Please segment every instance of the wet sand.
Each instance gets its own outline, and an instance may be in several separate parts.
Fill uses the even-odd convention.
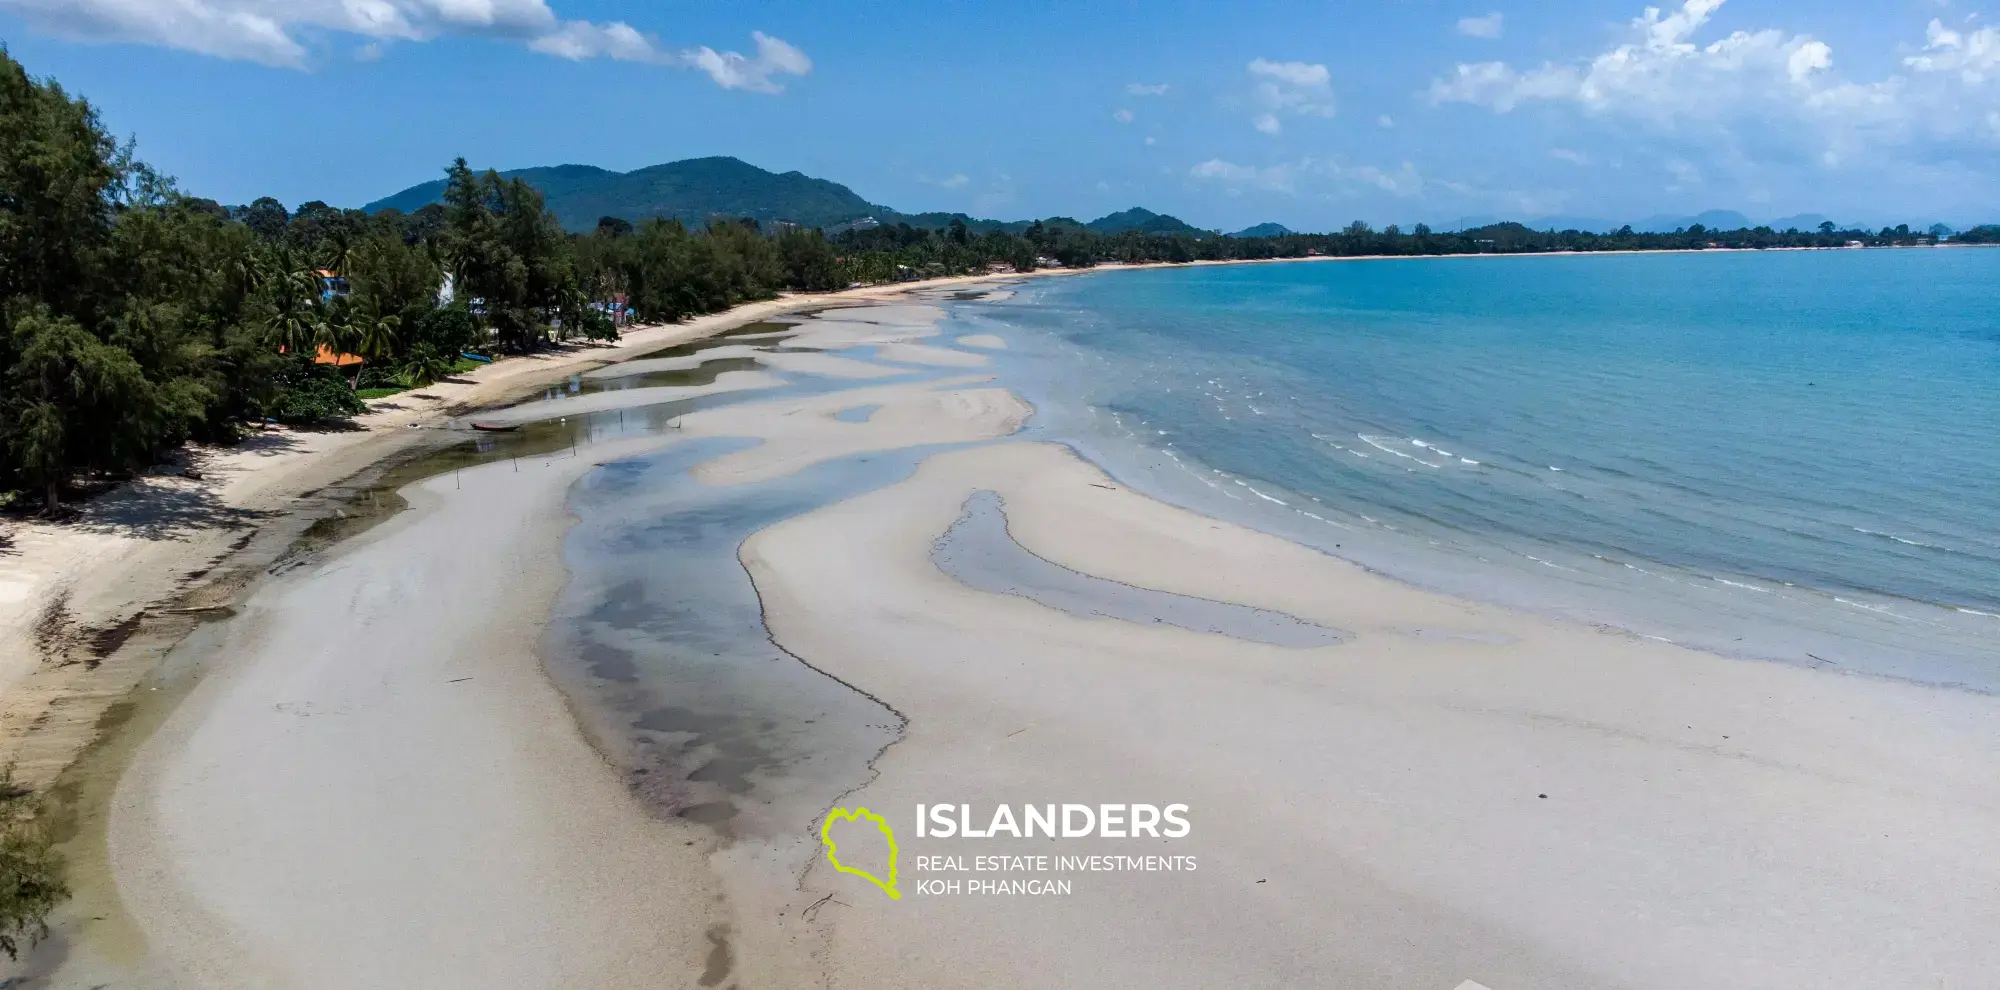
[[[115,796],[110,849],[120,894],[151,951],[144,985],[1021,986],[1755,987],[1976,985],[1999,966],[2000,786],[1990,758],[2000,699],[1712,656],[1418,591],[1299,546],[1147,499],[1058,446],[1008,439],[1032,412],[1001,383],[962,374],[856,387],[799,367],[807,381],[650,407],[636,434],[563,425],[575,447],[477,465],[406,488],[412,510],[263,587],[217,634],[218,666],[145,746]],[[1186,838],[944,839],[915,835],[917,804],[1185,803]],[[1049,898],[919,894],[919,857],[1018,854],[1194,855],[1197,871],[1074,873],[1074,892]],[[844,310],[778,341],[867,363],[936,336],[935,311],[921,303]],[[818,834],[829,807],[880,811],[899,838],[902,898],[828,864]]]

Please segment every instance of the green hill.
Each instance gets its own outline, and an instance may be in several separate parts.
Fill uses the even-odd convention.
[[[1242,238],[1260,238],[1285,236],[1294,233],[1289,228],[1274,222],[1264,222],[1238,231],[1231,236]]]
[[[674,218],[692,226],[702,224],[712,216],[751,217],[762,223],[787,221],[811,227],[833,227],[871,216],[886,219],[895,212],[867,202],[847,187],[798,172],[773,173],[730,157],[711,157],[666,163],[623,173],[585,165],[566,165],[505,171],[503,177],[520,177],[539,190],[566,230],[591,230],[601,216],[616,216],[636,222],[655,217]],[[368,213],[391,208],[409,212],[441,199],[445,182],[441,179],[409,188],[365,206]]]
[[[656,217],[675,218],[692,227],[715,217],[751,217],[764,224],[779,220],[831,230],[871,219],[881,224],[907,223],[915,227],[943,228],[957,219],[976,234],[998,229],[1016,233],[1029,228],[1031,221],[1004,222],[945,212],[906,214],[865,200],[844,185],[797,172],[773,173],[731,157],[712,157],[672,162],[622,173],[587,165],[565,165],[502,171],[502,176],[523,179],[542,193],[547,205],[568,231],[584,232],[594,228],[600,217],[611,216],[635,222]],[[1176,218],[1136,207],[1085,223],[1057,216],[1040,221],[1049,227],[1075,226],[1106,235],[1136,230],[1148,234],[1210,234]],[[366,212],[394,209],[409,213],[440,200],[446,183],[438,178],[365,205]]]
[[[1113,234],[1133,230],[1151,234],[1190,234],[1199,235],[1207,232],[1189,225],[1174,217],[1160,214],[1138,207],[1107,215],[1085,225],[1089,229],[1102,234]]]

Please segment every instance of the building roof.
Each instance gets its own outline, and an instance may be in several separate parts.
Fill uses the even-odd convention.
[[[336,367],[344,367],[365,363],[365,359],[357,355],[335,352],[327,345],[321,344],[314,359],[314,363],[332,365]]]

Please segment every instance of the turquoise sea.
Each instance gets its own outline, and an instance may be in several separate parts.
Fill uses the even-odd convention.
[[[1010,298],[953,303],[953,330],[1006,336],[1002,379],[1038,405],[1033,435],[1064,441],[1149,493],[1291,537],[1421,585],[1724,653],[1989,690],[2000,688],[2000,250],[1942,249],[1429,259],[1290,263],[1097,273],[1024,282]]]

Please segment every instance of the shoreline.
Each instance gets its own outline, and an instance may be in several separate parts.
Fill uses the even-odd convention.
[[[903,953],[976,936],[967,928],[979,916],[930,916],[912,930],[886,928],[866,890],[833,873],[781,831],[756,841],[710,838],[646,809],[588,738],[576,696],[558,688],[533,645],[569,572],[548,549],[570,531],[570,483],[597,464],[681,442],[681,436],[592,441],[588,458],[542,455],[526,475],[495,462],[410,486],[413,509],[269,579],[245,580],[242,614],[204,635],[231,637],[236,658],[164,709],[162,730],[101,734],[140,751],[112,798],[108,864],[120,875],[113,895],[152,928],[154,946],[181,972],[345,985],[427,971],[435,981],[479,971],[489,985],[543,985],[644,959],[704,986],[878,976]],[[926,457],[915,477],[760,529],[740,552],[774,644],[908,720],[851,794],[883,808],[936,792],[987,799],[1011,772],[1070,794],[1106,787],[1148,720],[1122,707],[1114,686],[1147,683],[1139,695],[1238,745],[1223,699],[1249,692],[1331,738],[1302,750],[1276,736],[1306,730],[1260,716],[1260,745],[1286,752],[1406,753],[1435,760],[1439,743],[1397,737],[1396,720],[1412,717],[1473,754],[1527,741],[1539,752],[1538,773],[1577,759],[1585,791],[1603,788],[1663,819],[1732,814],[1730,804],[1679,809],[1621,779],[1639,762],[1678,761],[1760,808],[1757,787],[1781,783],[1809,806],[1846,794],[1884,820],[1902,820],[1885,799],[1914,799],[1938,833],[1976,851],[1965,821],[1941,805],[1983,805],[1988,786],[1953,756],[1991,720],[1991,700],[1944,699],[1925,689],[1829,686],[1822,673],[1743,673],[1743,663],[1433,594],[1287,542],[1133,494],[1073,453],[1004,440]],[[751,488],[838,456],[1004,437],[1020,425],[999,396],[948,402],[938,396],[1003,392],[969,367],[902,368],[923,380],[745,402],[684,414],[682,436],[761,437],[763,446],[708,460],[695,472],[702,484]],[[1064,614],[943,578],[928,559],[970,492],[993,489],[1005,498],[1007,530],[1030,553],[1081,575],[1323,622],[1359,637],[1314,651],[1242,646],[1240,639]],[[1637,977],[1563,959],[1551,933],[1507,916],[1492,892],[1442,884],[1405,862],[1391,892],[1374,870],[1316,869],[1331,886],[1375,893],[1316,909],[1288,894],[1283,902],[1337,928],[1382,907],[1409,912],[1408,926],[1382,934],[1472,964],[1472,949],[1508,962],[1451,977],[1672,984],[1669,957]],[[1395,794],[1394,782],[1330,764],[1326,780],[1292,778],[1341,812],[1331,839],[1293,821],[1257,819],[1338,864],[1381,844],[1386,823],[1347,805],[1330,782]],[[369,927],[381,961],[343,958],[341,937],[312,942],[286,929],[353,931],[341,877],[375,893],[348,905],[381,904],[431,920],[454,949],[434,954],[410,935]],[[1430,793],[1417,820],[1447,822],[1477,852],[1543,857],[1516,811],[1468,808],[1463,795]],[[1134,771],[1157,789],[1194,788],[1203,808],[1260,807],[1240,782],[1223,785],[1217,753],[1175,747],[1176,760],[1146,759]],[[445,925],[440,892],[469,894],[463,876],[429,876],[427,882],[394,871],[395,858],[509,863],[480,897],[507,906]],[[1015,952],[1104,926],[1074,914],[979,923],[975,934],[989,948]],[[1583,924],[1594,950],[1618,956],[1615,919],[1594,925],[1563,904],[1580,891],[1545,879],[1510,875],[1511,895]],[[1252,980],[1284,975],[1250,967],[1237,950],[1203,942],[1214,958],[1187,956],[1154,977]],[[355,602],[365,615],[353,634],[386,655],[346,654],[323,641],[320,602]],[[1224,827],[1236,867],[1276,851],[1270,835]],[[554,969],[423,968],[535,950]],[[1892,741],[1854,740],[1841,731],[1855,717],[1923,729]],[[940,985],[982,986],[947,951],[918,966]],[[864,303],[1022,275],[878,287]],[[1385,951],[1360,950],[1345,970],[1365,983],[1395,970]],[[1727,746],[1666,721],[1733,726],[1745,742]],[[1201,897],[1163,902],[1186,912],[1240,894],[1203,883]],[[653,921],[676,936],[650,948],[622,940]],[[576,861],[570,828],[582,823],[602,848]],[[1064,947],[1067,966],[1152,966],[1127,956],[1093,962]],[[1586,808],[1598,828],[1639,827],[1598,804]],[[717,314],[709,335],[777,312]],[[1633,707],[1648,685],[1668,703],[1656,719]],[[189,918],[172,947],[159,946],[160,919]],[[537,369],[540,379],[579,371],[600,354]],[[241,956],[244,924],[276,960]],[[271,800],[301,836],[272,834]],[[1072,686],[1079,696],[1057,703],[1037,683]],[[554,915],[569,941],[535,941]],[[1843,852],[1836,865],[1870,874],[1864,857]],[[1253,775],[1284,787],[1265,753]],[[514,581],[455,582],[463,574],[514,574]],[[1492,781],[1454,777],[1465,791],[1490,793]],[[990,670],[932,657],[988,656]],[[1471,872],[1493,869],[1472,853],[1455,854]],[[971,433],[930,431],[961,416]],[[1281,682],[1305,693],[1290,699],[1267,689]],[[269,866],[290,863],[300,876],[275,876]]]

